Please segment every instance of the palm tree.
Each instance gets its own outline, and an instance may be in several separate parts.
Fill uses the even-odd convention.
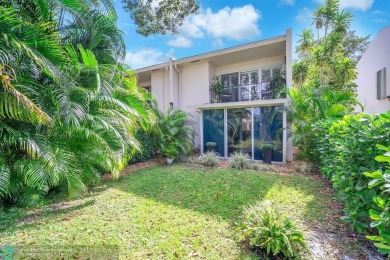
[[[119,62],[123,56],[125,50],[120,32],[116,26],[116,18],[111,0],[92,1],[60,0],[40,1],[36,0],[22,1],[7,0],[0,3],[0,162],[0,201],[11,203],[29,204],[36,201],[53,189],[64,191],[70,196],[80,195],[85,191],[87,186],[98,181],[100,173],[110,172],[116,177],[138,145],[135,135],[136,130],[141,127],[147,129],[154,119],[145,94],[139,92],[134,83],[134,75],[127,73]]]

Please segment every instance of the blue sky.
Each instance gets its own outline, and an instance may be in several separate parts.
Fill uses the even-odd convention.
[[[302,30],[311,26],[313,10],[325,0],[260,0],[254,1],[236,0],[232,1],[208,0],[199,0],[201,7],[200,13],[186,18],[184,25],[179,30],[180,34],[174,35],[170,34],[145,37],[137,34],[135,26],[129,16],[122,8],[121,0],[114,0],[118,17],[118,27],[123,31],[126,44],[127,54],[124,62],[135,69],[167,61],[170,56],[177,59],[250,42],[265,39],[284,34],[287,28],[292,28],[294,46]],[[360,36],[370,35],[374,37],[377,32],[390,24],[390,0],[340,0],[341,8],[351,11],[354,16],[354,20],[351,27]]]

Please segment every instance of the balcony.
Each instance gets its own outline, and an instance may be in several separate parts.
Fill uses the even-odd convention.
[[[284,98],[286,97],[285,93],[280,93],[286,86],[284,80],[279,82],[273,82],[250,84],[242,85],[224,86],[221,91],[217,93],[212,87],[210,90],[210,102],[213,103],[240,102],[243,101],[266,100],[271,99]]]

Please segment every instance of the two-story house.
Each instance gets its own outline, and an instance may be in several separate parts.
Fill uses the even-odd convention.
[[[377,114],[387,112],[390,108],[390,78],[389,74],[390,66],[390,24],[384,28],[380,30],[368,47],[358,62],[357,67],[358,76],[356,80],[358,99],[361,104],[365,107],[364,112],[370,114]],[[360,106],[356,106],[355,112],[360,112]]]
[[[285,35],[246,44],[167,62],[136,70],[138,81],[138,86],[146,88],[157,98],[160,110],[165,111],[172,107],[179,108],[191,114],[197,123],[195,127],[197,135],[195,139],[195,147],[199,147],[202,153],[206,150],[206,143],[211,142],[216,143],[216,151],[223,157],[227,158],[235,151],[247,152],[254,160],[263,160],[263,144],[273,145],[272,161],[277,162],[292,161],[292,153],[291,140],[287,136],[288,123],[285,108],[288,104],[288,99],[282,90],[292,85],[292,53],[291,30],[287,29]]]

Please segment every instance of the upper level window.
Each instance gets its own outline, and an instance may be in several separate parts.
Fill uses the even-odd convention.
[[[386,68],[383,68],[377,72],[377,98],[378,100],[385,99],[386,97]]]
[[[258,72],[257,70],[255,71],[240,72],[240,84],[242,85],[253,84],[257,84],[258,82]]]
[[[275,66],[277,67],[262,68],[259,70],[245,71],[230,73],[221,75],[221,81],[224,87],[229,87],[231,86],[244,85],[262,83],[270,83],[273,77],[280,74],[282,67],[280,66]],[[260,73],[260,77],[259,79],[259,75]]]
[[[237,71],[236,73],[232,73],[226,74],[221,75],[221,81],[224,87],[226,87],[237,86],[239,83],[239,74]]]

